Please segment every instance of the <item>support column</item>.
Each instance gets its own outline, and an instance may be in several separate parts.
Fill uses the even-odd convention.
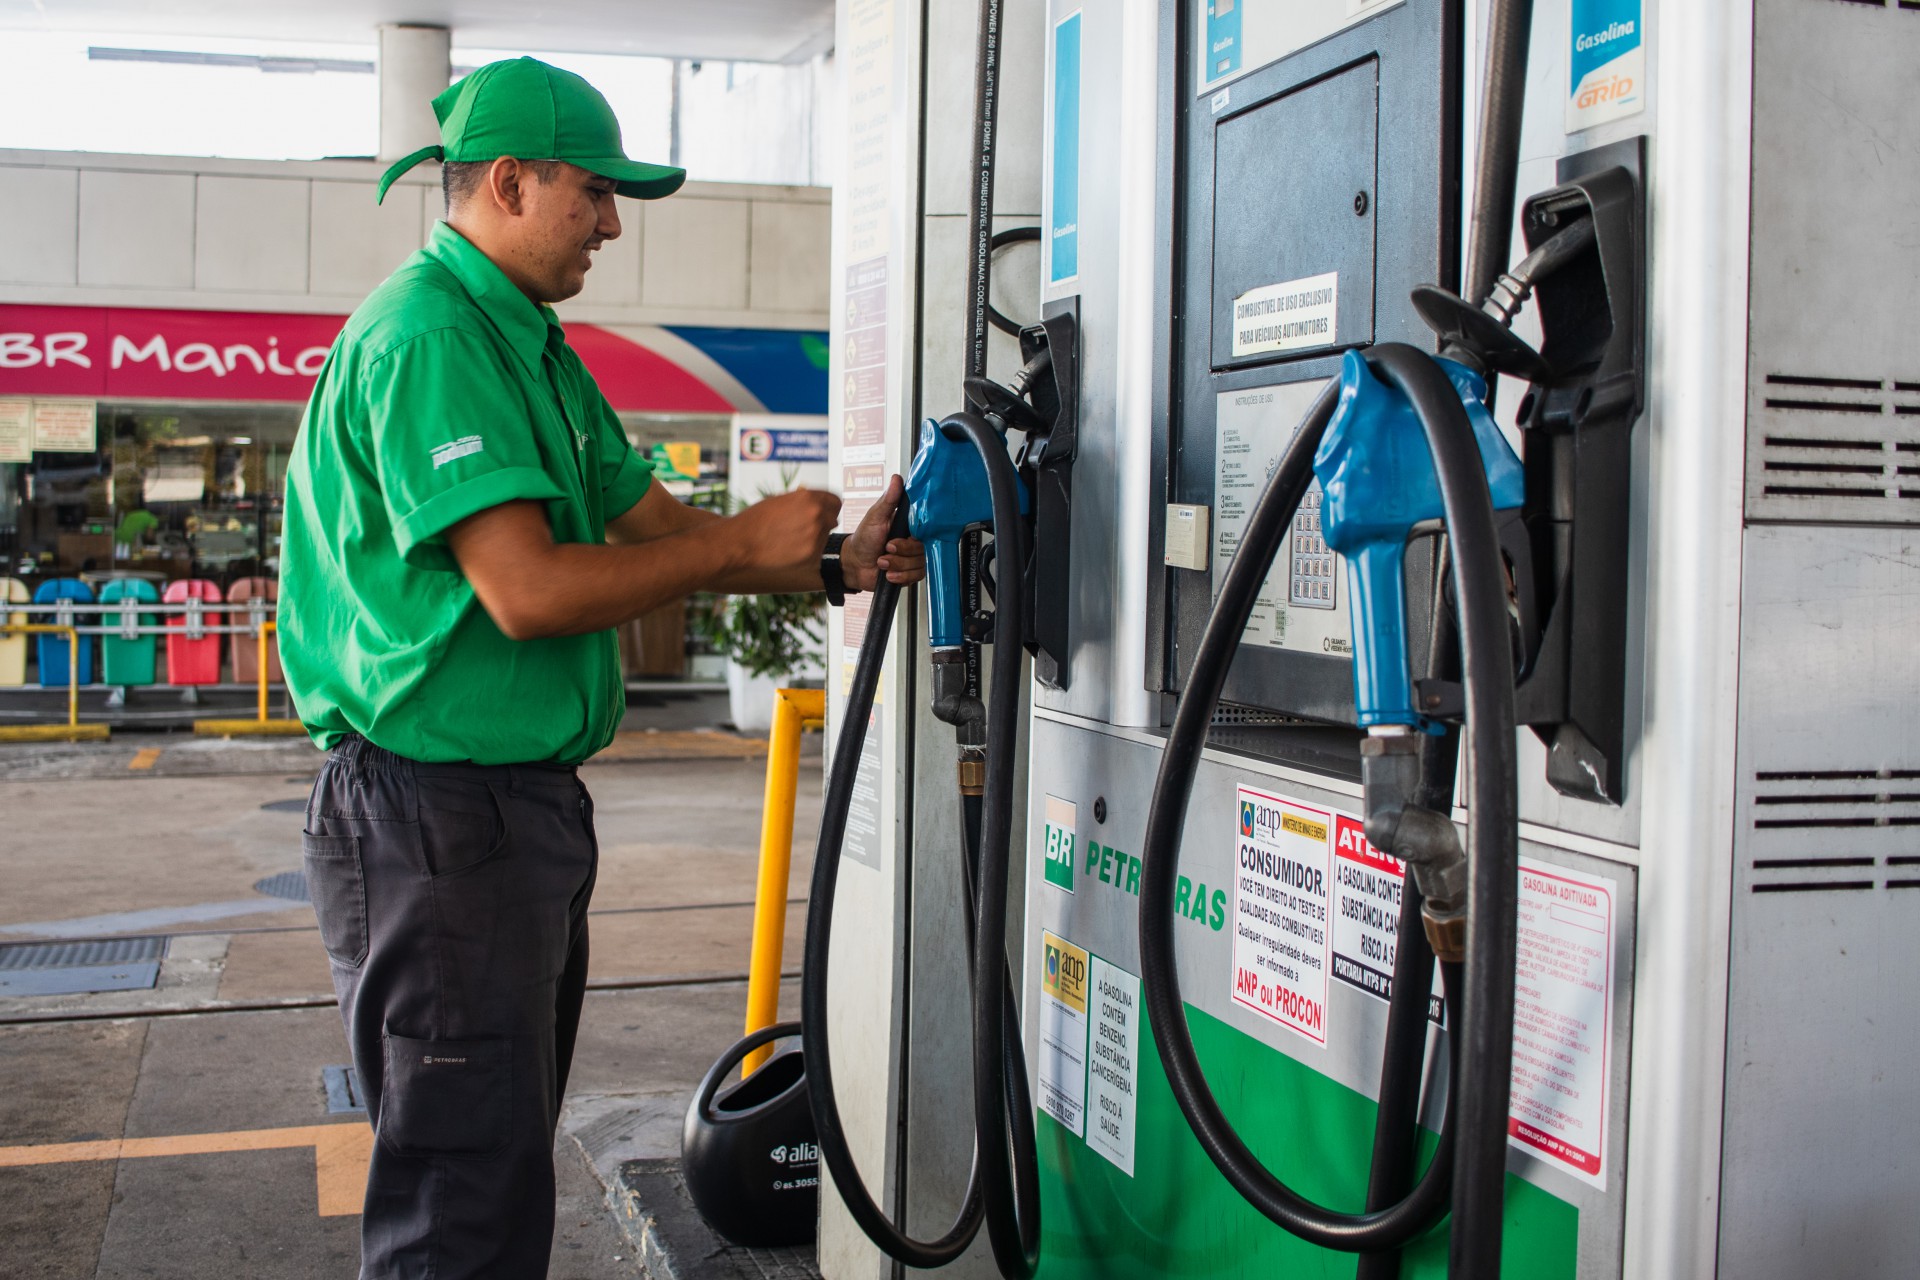
[[[447,87],[451,78],[450,30],[444,27],[383,23],[378,29],[379,135],[378,159],[386,163],[439,141],[438,123],[430,101]]]

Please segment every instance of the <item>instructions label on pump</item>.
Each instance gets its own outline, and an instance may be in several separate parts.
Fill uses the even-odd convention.
[[[1302,418],[1326,383],[1316,380],[1218,393],[1216,411],[1215,492],[1215,533],[1212,552],[1212,586],[1216,600],[1251,514]],[[1260,591],[1242,638],[1241,644],[1344,657],[1352,653],[1346,601],[1346,573],[1341,559],[1323,544],[1320,529],[1320,492],[1317,482],[1310,487],[1281,554]]]
[[[1579,874],[1524,857],[1520,861],[1514,1048],[1509,1127],[1510,1143],[1564,1169],[1594,1187],[1605,1188],[1613,981],[1614,908],[1618,886],[1611,878]]]
[[[1327,1043],[1331,880],[1329,841],[1333,813],[1241,785],[1237,790],[1237,827],[1233,921],[1233,1001],[1322,1046]]]
[[[1039,1080],[1041,1108],[1078,1137],[1084,1133],[1087,1087],[1089,953],[1052,933],[1043,931],[1042,997],[1039,1032]]]

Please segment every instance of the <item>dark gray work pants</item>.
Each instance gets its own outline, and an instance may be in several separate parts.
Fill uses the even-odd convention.
[[[553,1142],[584,994],[588,954],[586,911],[598,865],[591,802],[574,769],[554,765],[498,766],[416,763],[354,737],[332,750],[314,786],[303,842],[307,875],[354,1059],[375,1133],[362,1226],[362,1280],[453,1280],[546,1276],[555,1215]]]

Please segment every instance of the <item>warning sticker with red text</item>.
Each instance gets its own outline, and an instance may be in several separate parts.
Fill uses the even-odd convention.
[[[1565,1169],[1596,1187],[1605,1188],[1614,910],[1618,887],[1612,879],[1576,873],[1523,858],[1520,869],[1514,1049],[1509,1126],[1510,1142]]]
[[[1233,1000],[1320,1045],[1327,1044],[1330,894],[1329,837],[1331,813],[1243,786],[1237,789],[1238,814],[1234,889]]]
[[[1334,893],[1331,976],[1381,1000],[1391,1000],[1400,913],[1404,894],[1405,863],[1379,850],[1366,839],[1364,824],[1358,817],[1336,812],[1334,846]],[[1442,1000],[1437,993],[1429,993],[1429,1021],[1443,1026]]]

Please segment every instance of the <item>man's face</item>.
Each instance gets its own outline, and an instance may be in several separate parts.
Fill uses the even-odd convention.
[[[570,164],[562,164],[543,182],[529,169],[522,169],[522,208],[517,263],[527,282],[522,286],[539,301],[553,304],[575,296],[582,291],[593,252],[622,233],[613,180]]]

